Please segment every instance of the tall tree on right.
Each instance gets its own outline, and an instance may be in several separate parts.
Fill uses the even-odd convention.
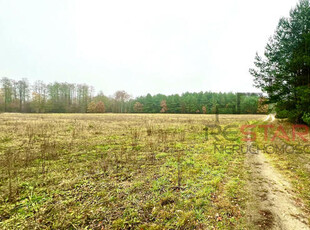
[[[254,77],[254,85],[268,94],[268,103],[276,103],[276,108],[277,116],[283,118],[288,118],[294,122],[306,122],[306,118],[310,116],[310,32],[310,4],[309,0],[301,0],[294,9],[290,10],[290,17],[280,19],[274,35],[270,39],[265,49],[263,58],[257,54],[255,58],[255,68],[249,70]]]

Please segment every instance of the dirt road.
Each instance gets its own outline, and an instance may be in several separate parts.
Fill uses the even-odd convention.
[[[258,229],[272,229],[295,230],[310,229],[305,213],[301,209],[301,204],[296,203],[295,195],[290,184],[271,164],[261,151],[254,153],[247,153],[247,160],[246,164],[250,172],[249,188],[250,190],[250,200],[248,204],[248,220],[252,227]],[[272,116],[267,118],[272,120]],[[250,141],[247,145],[251,145]]]

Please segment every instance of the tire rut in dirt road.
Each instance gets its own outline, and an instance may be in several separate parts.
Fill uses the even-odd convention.
[[[294,195],[290,183],[278,172],[270,164],[262,152],[258,151],[257,153],[248,153],[246,164],[250,172],[249,191],[250,189],[250,200],[248,204],[248,221],[254,228],[261,229],[280,229],[289,230],[310,229],[306,216],[294,200]]]

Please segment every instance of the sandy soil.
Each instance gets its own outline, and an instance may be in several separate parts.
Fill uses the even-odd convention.
[[[247,166],[250,172],[250,179],[249,183],[250,195],[251,197],[248,203],[248,220],[251,226],[255,229],[285,229],[289,230],[310,229],[305,213],[301,209],[301,205],[296,202],[294,198],[295,197],[290,184],[276,169],[272,167],[270,163],[261,151],[256,153],[247,153]],[[247,144],[251,146],[251,143]]]

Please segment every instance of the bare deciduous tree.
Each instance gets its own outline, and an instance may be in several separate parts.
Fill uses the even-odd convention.
[[[119,108],[119,112],[124,113],[122,112],[126,112],[124,107],[124,103],[129,100],[131,96],[126,92],[126,91],[123,90],[115,92],[114,97],[115,100],[118,105],[117,108]]]
[[[162,100],[160,104],[161,108],[160,112],[163,113],[167,112],[168,110],[168,109],[167,105],[166,100]]]
[[[137,112],[143,112],[143,104],[139,103],[141,102],[136,102],[134,105],[134,111]]]

